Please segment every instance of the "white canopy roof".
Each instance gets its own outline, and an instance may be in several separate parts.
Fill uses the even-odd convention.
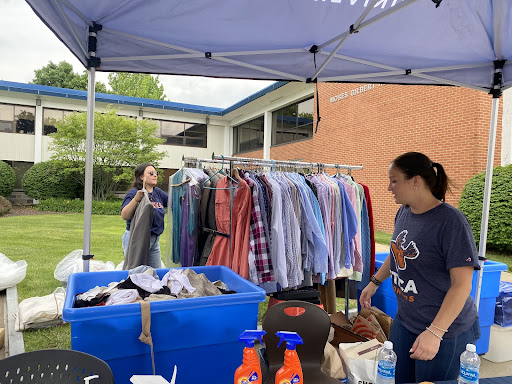
[[[316,78],[320,81],[373,82],[410,84],[451,84],[488,91],[493,87],[494,60],[511,60],[512,54],[512,2],[506,0],[243,0],[26,0],[37,14],[86,67],[92,50],[100,61],[98,71],[117,71],[222,77],[305,81]],[[512,85],[512,70],[508,61],[503,71],[503,88]],[[89,30],[98,24],[97,49],[89,45]],[[309,52],[313,46],[319,47],[316,54]]]

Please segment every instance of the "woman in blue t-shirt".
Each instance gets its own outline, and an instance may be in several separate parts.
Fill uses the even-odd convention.
[[[398,310],[391,328],[390,337],[397,355],[396,383],[455,380],[459,372],[459,357],[469,343],[474,344],[480,335],[477,309],[470,295],[474,269],[479,267],[476,246],[471,228],[466,218],[459,210],[444,202],[449,185],[449,180],[442,166],[419,152],[409,152],[396,158],[389,167],[389,182],[388,191],[392,192],[396,203],[401,205],[396,215],[394,231],[390,246],[390,253],[381,267],[361,293],[360,302],[363,307],[369,307],[373,296],[381,282],[390,277],[397,298]]]
[[[145,178],[145,187],[154,208],[153,220],[151,230],[149,261],[149,265],[154,268],[161,268],[161,254],[159,240],[159,236],[164,232],[164,221],[165,209],[168,203],[168,195],[161,189],[157,187],[158,175],[154,166],[149,163],[143,163],[136,167],[134,173],[135,178],[132,189],[126,194],[121,207],[121,218],[126,221],[126,229],[123,235],[122,240],[123,251],[126,256],[130,235],[130,226],[131,220],[139,203],[142,199],[144,195],[143,190],[144,180]]]

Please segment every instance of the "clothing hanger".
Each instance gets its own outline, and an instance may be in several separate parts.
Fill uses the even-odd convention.
[[[204,182],[202,186],[207,189],[224,190],[236,189],[238,186],[239,182],[231,177],[224,169],[224,158],[222,155],[222,161],[221,168],[211,176]],[[206,186],[206,183],[210,181],[216,174],[221,174],[228,177],[228,180],[234,183],[234,185],[230,187],[224,188],[217,188]]]

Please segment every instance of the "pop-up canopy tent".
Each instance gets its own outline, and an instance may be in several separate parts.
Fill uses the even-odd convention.
[[[95,71],[119,71],[164,74],[318,82],[348,82],[443,85],[461,86],[490,93],[493,98],[479,255],[485,257],[489,206],[499,99],[502,91],[512,86],[512,0],[227,0],[26,0],[41,19],[89,70],[89,84],[84,233],[84,255],[90,254],[90,222],[92,195],[92,166]],[[480,271],[477,292],[478,303],[482,276]]]

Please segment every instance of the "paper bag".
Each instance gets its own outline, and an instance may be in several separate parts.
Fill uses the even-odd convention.
[[[348,380],[348,384],[359,384],[363,383],[368,384],[375,384],[377,369],[377,359],[378,353],[382,345],[378,340],[374,339],[366,342],[352,343],[347,344],[342,342],[339,346],[339,351]]]
[[[370,314],[367,318],[360,315],[357,316],[352,327],[352,331],[356,333],[369,339],[373,339],[375,338],[382,342],[386,341],[387,338],[379,323],[374,315]]]
[[[392,322],[392,318],[388,315],[378,308],[373,306],[370,308],[362,308],[359,314],[366,318],[373,314],[376,318],[380,325],[386,337],[389,338],[389,335]]]

